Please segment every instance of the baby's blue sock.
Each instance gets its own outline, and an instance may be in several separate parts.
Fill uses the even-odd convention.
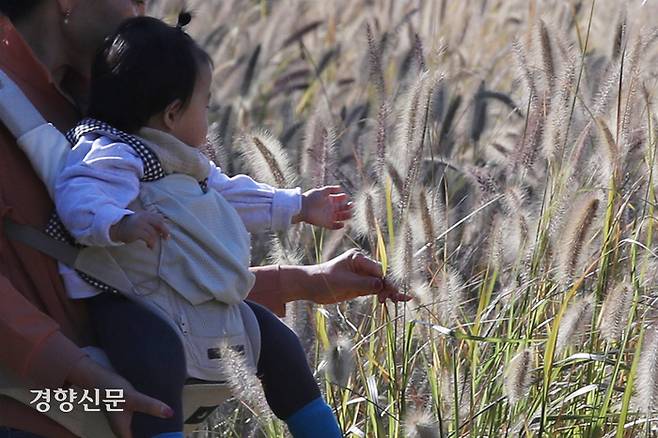
[[[155,436],[152,438],[184,438],[183,432],[170,432],[166,433],[162,433]]]
[[[291,434],[295,438],[339,438],[343,436],[332,410],[325,402],[322,398],[317,398],[306,405],[294,413],[288,418],[285,421]]]

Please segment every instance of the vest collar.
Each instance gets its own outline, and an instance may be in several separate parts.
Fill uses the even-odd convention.
[[[181,173],[189,175],[200,181],[208,177],[210,170],[210,163],[207,157],[198,149],[188,145],[172,135],[163,131],[151,128],[144,127],[137,132],[136,136],[146,144],[157,156],[166,174],[177,173]]]

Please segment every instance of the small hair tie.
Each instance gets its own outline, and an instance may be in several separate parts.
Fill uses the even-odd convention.
[[[178,18],[177,22],[176,27],[177,28],[181,30],[190,23],[192,18],[192,14],[188,11],[182,11],[178,14]]]

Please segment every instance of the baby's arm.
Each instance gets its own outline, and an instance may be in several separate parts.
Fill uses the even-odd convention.
[[[211,162],[211,170],[209,178],[209,186],[220,193],[236,208],[247,228],[250,232],[275,231],[285,230],[292,223],[304,222],[330,229],[338,229],[343,227],[343,221],[348,220],[352,215],[352,205],[347,194],[338,186],[329,186],[310,190],[302,194],[300,189],[278,189],[262,183],[257,182],[245,175],[238,175],[230,178]]]
[[[36,172],[45,185],[51,197],[54,198],[54,187],[57,176],[63,168],[71,147],[64,135],[52,125],[46,121],[18,87],[4,72],[0,69],[0,120],[17,140],[18,145],[26,154]]]
[[[162,235],[166,234],[162,218],[147,212],[136,213],[126,208],[138,196],[143,167],[142,161],[130,146],[119,142],[114,142],[105,137],[100,137],[94,140],[82,141],[72,151],[66,167],[57,179],[55,194],[56,208],[63,223],[77,241],[87,246],[110,246],[142,239],[151,247],[156,233]]]
[[[302,207],[302,196],[300,188],[290,189],[277,189],[265,184],[257,182],[245,175],[237,175],[233,177],[229,177],[221,171],[218,167],[211,163],[211,169],[208,179],[208,186],[218,192],[236,209],[248,231],[252,232],[275,231],[283,231],[289,227],[294,216],[298,215]]]

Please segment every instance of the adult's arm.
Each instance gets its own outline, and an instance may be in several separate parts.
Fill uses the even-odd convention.
[[[22,378],[26,379],[39,387],[57,388],[62,387],[74,367],[86,354],[61,332],[56,322],[38,309],[19,292],[17,291],[6,277],[0,275],[0,363]]]
[[[53,200],[56,178],[64,167],[71,147],[64,135],[51,124],[47,123],[41,115],[19,88],[4,72],[0,69],[0,119],[16,139],[18,144],[27,156],[36,172],[45,185]]]
[[[39,386],[54,388],[63,386],[66,378],[74,367],[86,354],[61,332],[58,324],[26,299],[0,271],[0,364],[10,369],[17,375]],[[43,118],[15,84],[0,69],[0,121],[10,131],[14,138],[19,138],[44,126],[48,127]],[[0,197],[0,261],[5,251],[2,224],[9,210]],[[52,194],[54,172],[45,167],[39,172]],[[48,148],[44,148],[42,155],[49,156]],[[61,142],[56,145],[55,149],[63,150]],[[59,162],[55,157],[49,157]]]
[[[256,282],[247,299],[263,305],[279,316],[285,316],[286,303],[299,300],[306,300],[321,304],[334,304],[361,296],[377,294],[381,303],[387,299],[395,301],[408,301],[412,297],[399,293],[398,289],[384,279],[381,265],[357,250],[351,249],[329,261],[315,265],[301,266],[276,265],[250,268],[256,276]]]
[[[299,213],[302,207],[302,194],[300,188],[290,189],[280,189],[255,181],[247,175],[237,175],[230,177],[224,173],[221,169],[211,162],[211,168],[208,180],[208,186],[217,191],[236,209],[248,231],[255,233],[261,233],[265,231],[282,231],[289,228],[293,217]]]

